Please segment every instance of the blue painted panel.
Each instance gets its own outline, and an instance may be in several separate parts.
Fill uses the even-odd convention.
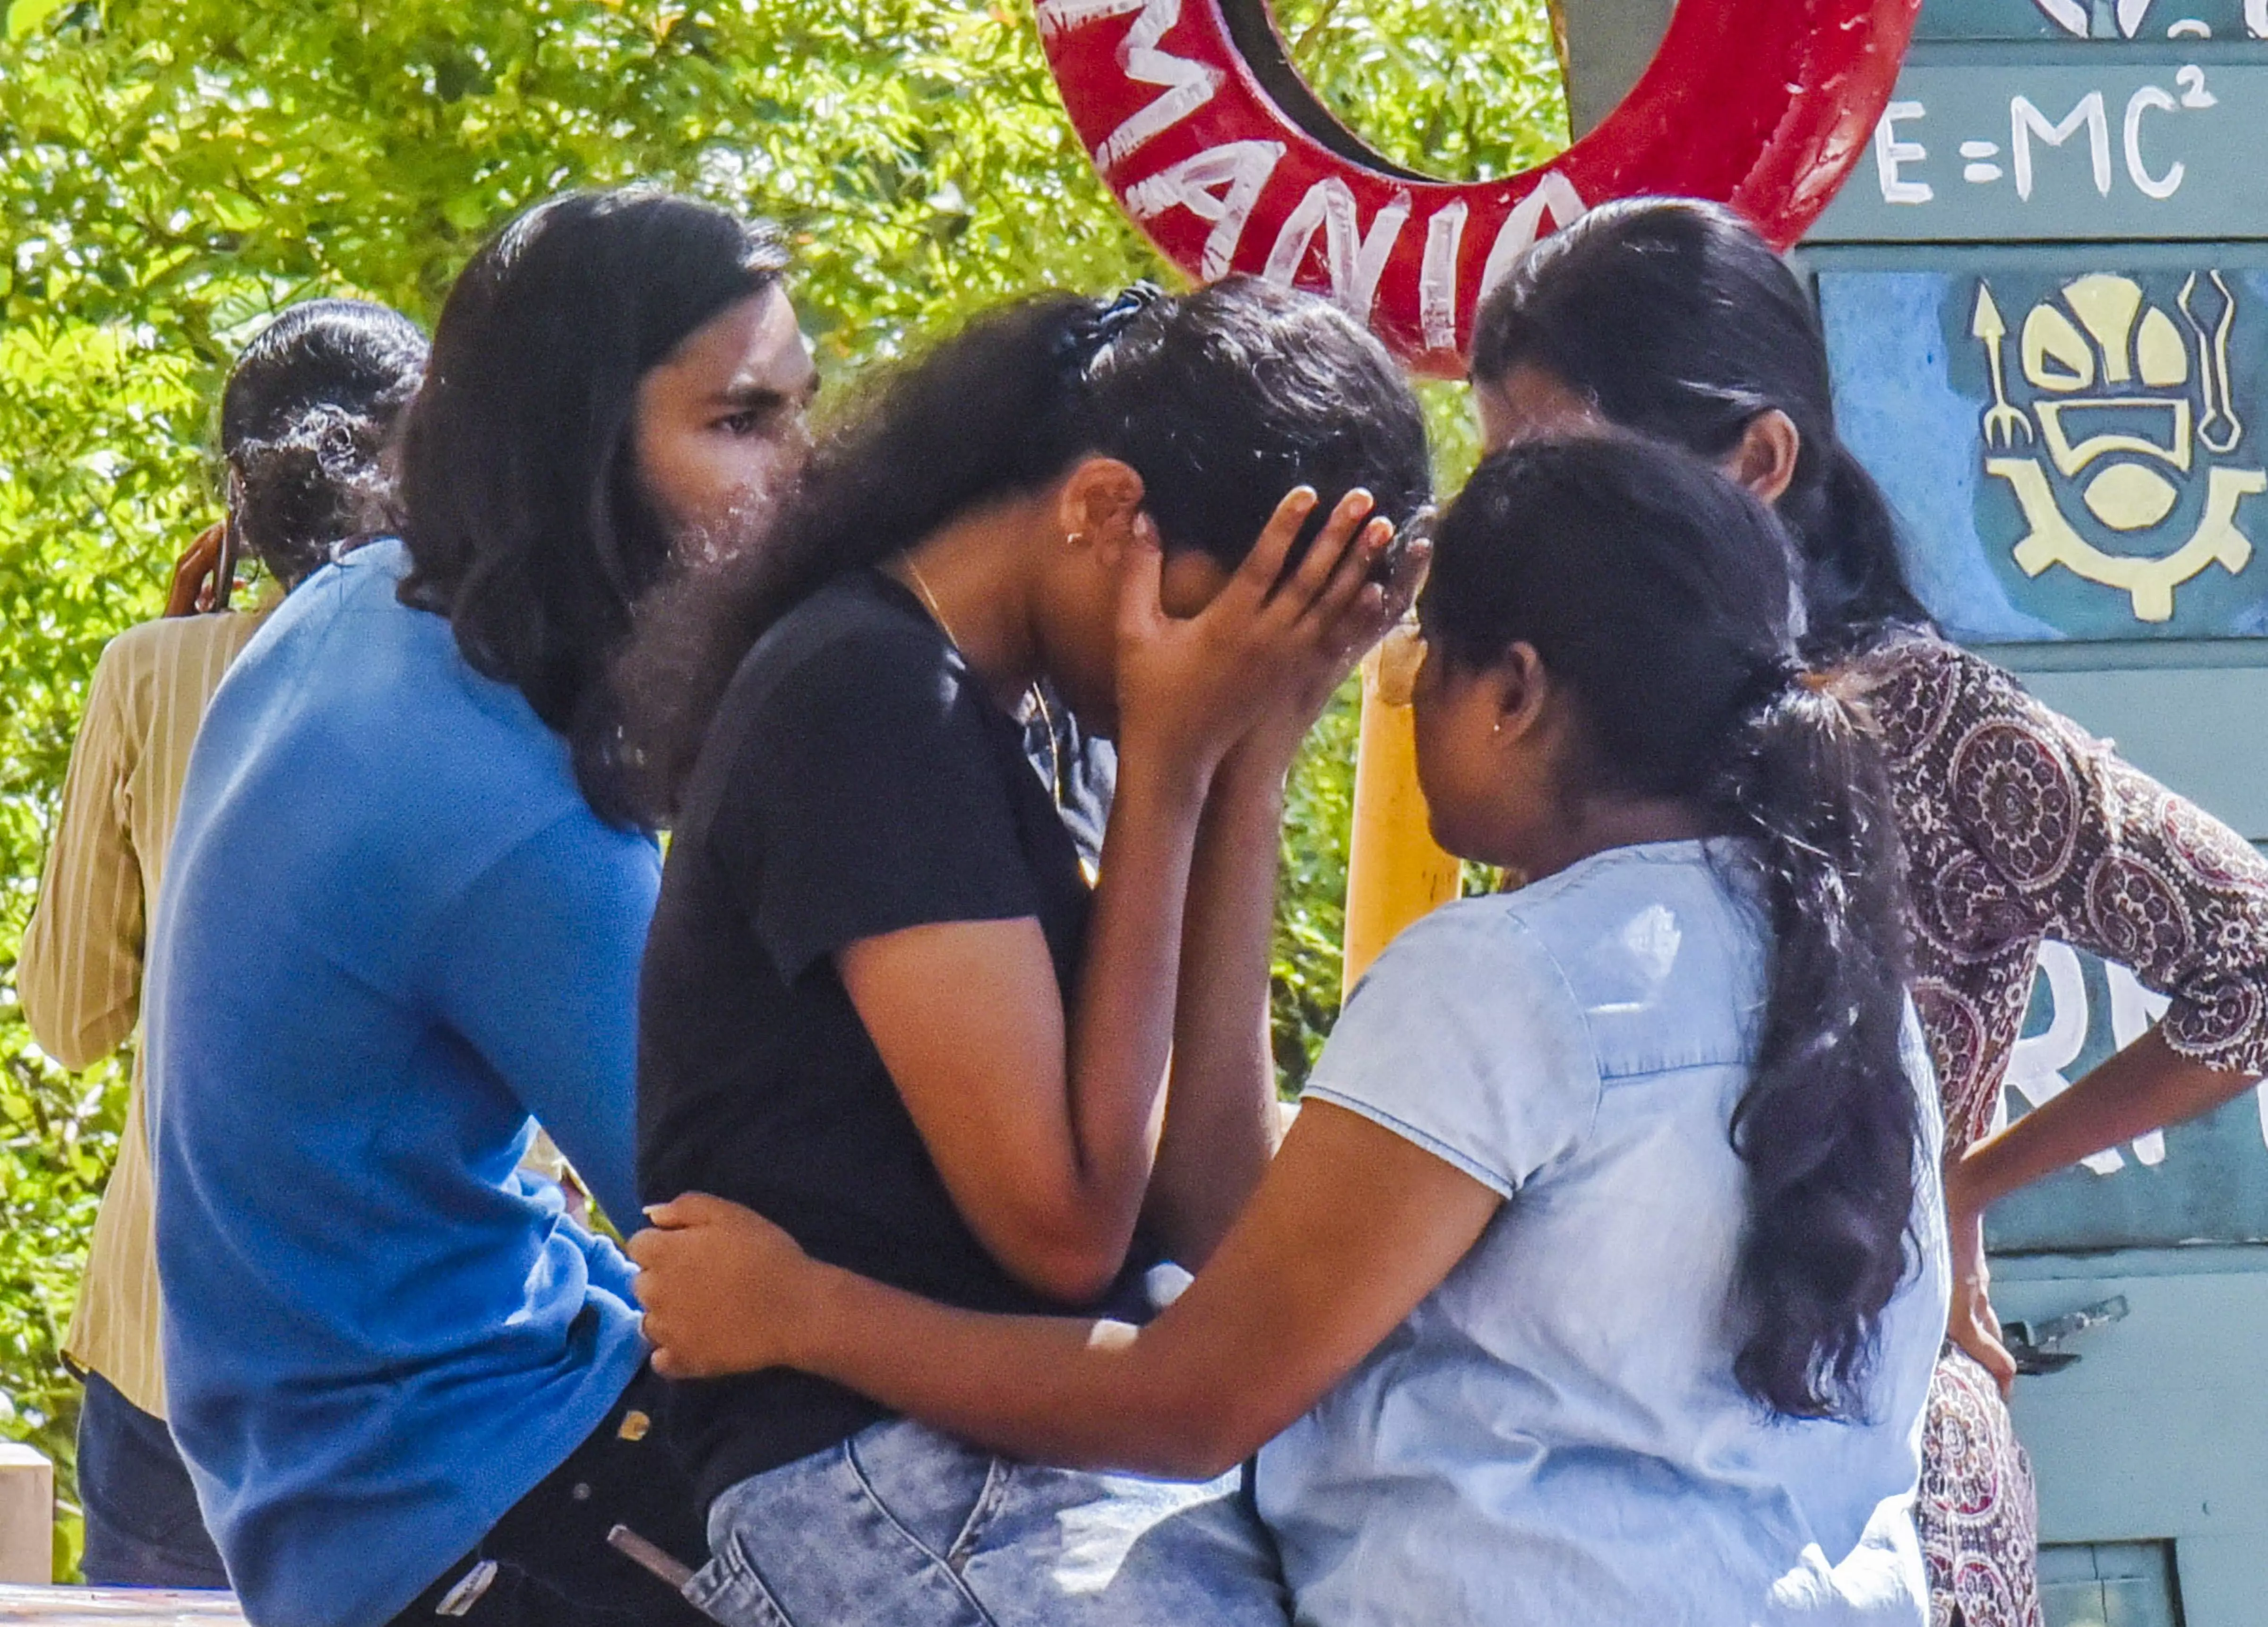
[[[2161,1271],[2165,1255],[2138,1255],[2092,1260],[2013,1262],[1995,1276],[1994,1301],[2003,1318],[2041,1322],[2117,1295],[2128,1300],[2128,1315],[2072,1343],[2077,1364],[2058,1373],[2018,1380],[2014,1403],[2014,1421],[2038,1471],[2042,1539],[2051,1543],[2173,1539],[2185,1606],[2192,1606],[2187,1561],[2192,1544],[2250,1543],[2254,1609],[2267,1594],[2261,1557],[2268,1554],[2268,1455],[2256,1448],[2268,1435],[2268,1386],[2262,1383],[2262,1338],[2268,1331],[2268,1272],[2258,1270],[2264,1250],[2247,1249],[2182,1251],[2200,1270]],[[2218,1616],[2209,1627],[2260,1627],[2257,1613]],[[2192,1610],[2191,1627],[2209,1626]]]
[[[2122,268],[2108,251],[2094,269],[2020,261],[1962,269],[1819,269],[1816,281],[1844,437],[1881,482],[1907,526],[1909,571],[1926,607],[1956,638],[1982,643],[2259,637],[2268,633],[2268,563],[2251,544],[2268,532],[2268,270],[2200,266]]]
[[[1808,236],[1811,243],[2216,239],[2268,237],[2268,166],[2259,158],[2268,136],[2268,45],[2177,40],[2141,47],[2029,48],[1973,46],[1916,47],[1875,136],[1870,161],[1861,164]],[[2021,49],[2029,60],[1991,60]]]
[[[2242,0],[1926,0],[1915,32],[1918,40],[2028,40],[2063,41],[2146,40],[2170,38],[2239,39],[2268,35],[2268,5],[2255,5],[2259,26],[2250,26]]]
[[[2115,744],[2132,764],[2203,806],[2252,843],[2268,843],[2268,666],[2044,672],[2023,670],[2020,659],[2014,661],[2028,689],[2043,703]],[[2036,645],[1996,653],[2009,659],[2043,648]],[[2246,648],[2268,655],[2257,640]]]
[[[2250,1089],[2210,1115],[2142,1138],[2049,1177],[1997,1205],[1987,1217],[1988,1246],[1996,1253],[2036,1253],[2268,1240],[2268,1099]],[[2149,1027],[2166,1005],[2124,970],[2052,943],[2045,950],[2023,1038],[2012,1062],[2005,1094],[2007,1113],[2014,1117],[2051,1098]]]

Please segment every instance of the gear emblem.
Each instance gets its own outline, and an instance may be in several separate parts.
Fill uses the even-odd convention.
[[[2172,619],[2176,589],[2216,563],[2234,575],[2248,566],[2254,546],[2237,523],[2243,499],[2268,490],[2268,471],[2223,461],[2240,452],[2247,431],[2232,397],[2229,349],[2237,302],[2222,274],[2190,273],[2169,310],[2151,302],[2140,283],[2128,276],[2096,273],[2075,278],[2031,307],[2013,334],[1988,282],[1978,279],[1970,332],[1983,349],[1991,397],[1980,418],[1986,474],[2007,483],[2028,526],[2013,558],[2029,577],[2059,566],[2088,581],[2128,593],[2135,618],[2154,624]],[[2120,543],[2149,544],[2180,504],[2183,485],[2203,480],[2203,512],[2191,534],[2159,552]]]

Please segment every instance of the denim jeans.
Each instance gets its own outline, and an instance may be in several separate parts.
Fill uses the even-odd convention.
[[[1199,1485],[1043,1468],[998,1459],[908,1420],[887,1420],[830,1449],[738,1483],[716,1498],[708,1516],[712,1559],[686,1588],[687,1597],[725,1627],[1287,1627],[1288,1607],[1271,1543],[1240,1496],[1236,1476]]]
[[[225,1590],[230,1585],[224,1564],[203,1521],[188,1470],[164,1421],[141,1410],[99,1374],[89,1373],[77,1434],[77,1471],[85,1527],[82,1568],[88,1583],[101,1586]]]

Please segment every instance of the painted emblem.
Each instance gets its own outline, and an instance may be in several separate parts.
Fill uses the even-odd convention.
[[[2149,13],[2154,0],[2034,0],[2040,11],[2066,33],[2080,38],[2098,37],[2115,33],[2116,38],[2134,39]]]
[[[2154,12],[2170,13],[2160,32],[2174,39],[2214,37],[2217,25],[2235,32],[2236,0],[2195,0],[2184,6],[2158,7],[2154,0],[2030,0],[2041,14],[2060,33],[2077,39],[2131,40],[2146,37]],[[2242,0],[2243,31],[2257,39],[2268,36],[2268,0]]]
[[[2007,483],[2029,528],[2014,547],[2014,563],[2030,578],[2057,567],[2129,595],[2134,617],[2147,623],[2172,619],[2176,589],[2214,565],[2236,575],[2250,564],[2254,545],[2238,524],[2243,499],[2268,490],[2268,474],[2239,456],[2248,432],[2231,391],[2230,337],[2238,315],[2235,292],[2218,270],[2189,273],[2169,310],[2151,301],[2136,278],[2101,273],[2079,276],[2030,307],[2013,333],[1988,281],[1977,281],[1970,332],[1983,350],[1991,397],[1980,417],[1986,474]],[[2202,481],[2204,499],[2195,527],[2170,547],[2155,547],[2187,484]]]

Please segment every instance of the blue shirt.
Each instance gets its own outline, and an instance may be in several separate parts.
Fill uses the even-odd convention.
[[[282,1627],[378,1627],[438,1576],[594,1429],[644,1358],[623,1258],[562,1218],[556,1193],[517,1169],[539,1118],[612,1216],[636,1214],[633,1164],[635,979],[659,879],[654,843],[601,822],[580,796],[565,747],[516,691],[468,668],[443,619],[396,601],[406,550],[381,541],[319,573],[294,593],[247,649],[212,701],[193,756],[151,947],[147,1038],[171,1425],[249,1619]]]
[[[1452,1164],[1506,1199],[1469,1255],[1359,1367],[1260,1455],[1259,1507],[1278,1538],[1301,1624],[1380,1627],[1420,1622],[1643,1627],[1926,1621],[1924,1579],[1911,1519],[1925,1402],[1948,1300],[1933,1081],[1917,1027],[1909,1020],[1908,1066],[1927,1142],[1918,1152],[1918,1269],[1887,1309],[1864,1422],[1796,1421],[1770,1415],[1736,1384],[1727,1305],[1747,1204],[1745,1169],[1728,1142],[1730,1115],[1748,1083],[1764,985],[1761,918],[1728,889],[1697,843],[1611,849],[1522,891],[1448,905],[1399,937],[1356,991],[1318,1064],[1307,1097],[1359,1113]]]

